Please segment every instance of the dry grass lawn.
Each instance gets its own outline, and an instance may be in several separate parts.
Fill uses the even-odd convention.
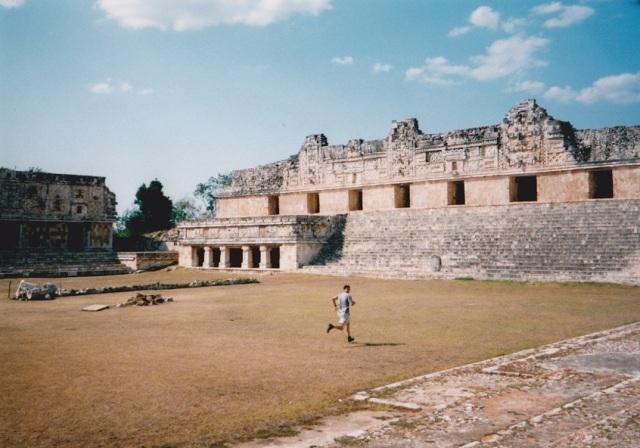
[[[334,409],[337,400],[360,389],[640,320],[640,288],[607,285],[571,284],[523,284],[504,282],[453,281],[399,281],[289,275],[261,276],[261,284],[167,291],[176,302],[159,306],[111,309],[98,313],[80,312],[81,307],[94,303],[117,304],[132,293],[62,298],[49,302],[19,302],[6,299],[8,280],[0,280],[0,447],[208,446],[216,441],[248,436],[269,425],[295,421]],[[357,344],[348,345],[342,333],[325,334],[325,325],[336,318],[329,300],[347,280],[352,286],[357,305],[351,313]],[[123,276],[63,279],[64,287],[159,281],[178,281],[229,275],[180,271]]]

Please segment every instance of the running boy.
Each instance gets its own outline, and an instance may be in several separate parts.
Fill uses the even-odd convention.
[[[355,339],[351,337],[350,328],[350,306],[355,305],[356,304],[350,293],[350,286],[346,284],[343,288],[343,292],[339,294],[331,299],[338,316],[338,325],[334,325],[329,322],[326,332],[328,333],[333,329],[337,329],[341,331],[346,327],[347,335],[347,341],[352,343]]]

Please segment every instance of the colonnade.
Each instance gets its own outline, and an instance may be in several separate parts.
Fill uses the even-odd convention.
[[[234,268],[245,269],[268,269],[279,268],[279,262],[280,250],[279,246],[259,245],[225,246],[215,246],[208,245],[204,246],[190,246],[191,254],[191,267],[217,268],[224,269]]]

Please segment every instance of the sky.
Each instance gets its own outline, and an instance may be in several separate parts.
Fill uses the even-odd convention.
[[[306,135],[324,133],[332,145],[356,138],[373,139],[387,136],[392,120],[417,117],[423,132],[434,132],[499,123],[509,108],[523,99],[534,98],[554,116],[581,128],[640,124],[640,0],[551,1],[373,0],[0,0],[0,166],[19,169],[38,167],[44,171],[105,176],[110,189],[116,193],[119,213],[131,207],[138,186],[157,177],[174,201],[191,195],[197,184],[216,174],[284,159],[297,152]]]

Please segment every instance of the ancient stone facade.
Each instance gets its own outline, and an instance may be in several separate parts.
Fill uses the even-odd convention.
[[[18,171],[2,168],[0,172],[0,275],[15,272],[27,275],[31,272],[38,272],[42,274],[56,274],[59,265],[67,265],[69,272],[92,272],[89,265],[93,264],[96,271],[107,273],[123,272],[123,266],[112,259],[112,237],[115,218],[115,196],[106,186],[104,177],[69,175],[30,171]],[[94,252],[94,258],[76,254]]]
[[[294,270],[312,260],[340,224],[340,218],[327,216],[268,216],[257,218],[237,218],[219,219],[185,222],[180,225],[180,265],[191,267],[220,268],[245,268]]]
[[[526,100],[510,109],[500,124],[435,134],[422,133],[415,118],[394,122],[387,138],[369,141],[354,139],[343,145],[329,145],[326,136],[320,134],[307,137],[298,153],[286,160],[263,166],[232,172],[230,183],[218,199],[218,219],[201,225],[204,233],[207,227],[223,226],[227,234],[237,236],[226,240],[225,244],[247,245],[248,241],[240,231],[237,222],[220,219],[252,221],[268,234],[270,225],[258,220],[269,216],[346,216],[347,223],[352,214],[402,209],[408,211],[475,206],[490,207],[524,203],[529,204],[640,199],[640,125],[590,130],[577,130],[568,122],[555,119],[533,100]],[[182,245],[189,248],[181,259],[183,264],[201,266],[202,259],[194,259],[189,251],[216,241],[205,237],[193,245],[187,236],[189,226],[197,224],[187,223],[180,228]],[[262,244],[258,238],[252,244]],[[381,264],[370,259],[372,265]],[[297,267],[308,263],[298,262]]]
[[[110,249],[112,242],[112,225],[115,220],[115,195],[107,188],[103,177],[81,176],[0,169],[0,249],[64,249],[81,251],[87,249]]]

